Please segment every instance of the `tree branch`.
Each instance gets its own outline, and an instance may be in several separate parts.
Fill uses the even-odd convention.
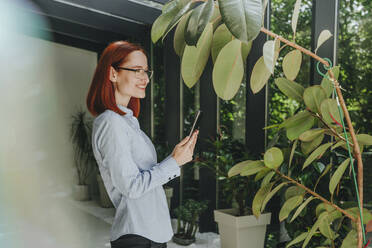
[[[308,193],[312,195],[318,199],[331,206],[352,220],[352,221],[357,222],[357,219],[343,209],[327,200],[323,197],[321,196],[317,193],[308,188],[302,184],[291,178],[283,174],[277,170],[275,170],[276,173],[287,180],[308,192]]]

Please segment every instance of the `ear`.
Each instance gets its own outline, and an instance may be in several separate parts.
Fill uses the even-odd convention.
[[[117,78],[117,72],[111,65],[110,67],[110,73],[109,78],[111,82],[116,82]]]

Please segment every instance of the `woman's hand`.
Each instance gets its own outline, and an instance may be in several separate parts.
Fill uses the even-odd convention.
[[[172,153],[172,156],[176,161],[179,166],[181,166],[189,162],[193,159],[193,154],[199,131],[195,130],[191,137],[191,138],[188,136],[184,138],[181,142],[176,145]]]

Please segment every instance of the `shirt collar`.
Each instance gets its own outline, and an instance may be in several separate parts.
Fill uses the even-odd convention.
[[[130,109],[122,105],[118,104],[116,105],[120,108],[119,109],[126,113],[126,115],[131,116],[133,116],[133,111]]]

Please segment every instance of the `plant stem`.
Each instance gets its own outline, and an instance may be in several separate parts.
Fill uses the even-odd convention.
[[[343,111],[352,139],[354,145],[353,148],[354,152],[354,156],[357,160],[358,164],[358,187],[360,208],[363,209],[363,164],[359,145],[357,141],[354,129],[351,122],[351,119],[341,92],[339,83],[335,78],[331,69],[329,72],[331,79],[334,83],[336,90],[339,102]],[[261,32],[265,33],[270,36],[278,39],[284,43],[290,46],[315,59],[323,64],[328,67],[330,66],[327,61],[308,50],[294,43],[289,41],[278,35],[262,27]],[[358,248],[362,248],[363,239],[361,241],[362,233],[362,229],[358,227]],[[358,224],[358,226],[362,224]]]
[[[293,42],[289,41],[282,37],[262,27],[261,30],[261,32],[265,33],[270,36],[276,38],[282,42],[296,49],[301,51],[302,53],[306,54],[311,57],[312,57],[317,60],[326,65],[329,66],[327,61],[318,56],[310,51],[300,46]]]
[[[309,109],[307,109],[311,114],[312,115],[321,121],[332,133],[340,139],[344,141],[346,144],[346,139],[343,137],[338,133],[322,119],[323,118],[319,116],[319,114],[314,112]],[[354,147],[354,144],[352,143],[348,143],[353,147]]]
[[[334,80],[336,86],[336,90],[339,100],[342,109],[349,128],[350,135],[351,135],[354,146],[353,147],[354,152],[354,156],[357,160],[358,164],[358,189],[359,193],[360,205],[361,209],[363,209],[363,164],[359,145],[358,141],[357,141],[354,129],[352,125],[350,116],[345,104],[339,85],[339,83],[334,78],[334,76],[331,70],[329,70],[331,78]]]
[[[283,174],[278,170],[275,170],[276,173],[287,180],[308,192],[310,194],[327,204],[331,206],[342,213],[356,223],[357,219],[351,215],[343,209],[333,203],[330,202],[323,197],[321,196],[317,193],[308,188],[302,184],[291,178]]]

